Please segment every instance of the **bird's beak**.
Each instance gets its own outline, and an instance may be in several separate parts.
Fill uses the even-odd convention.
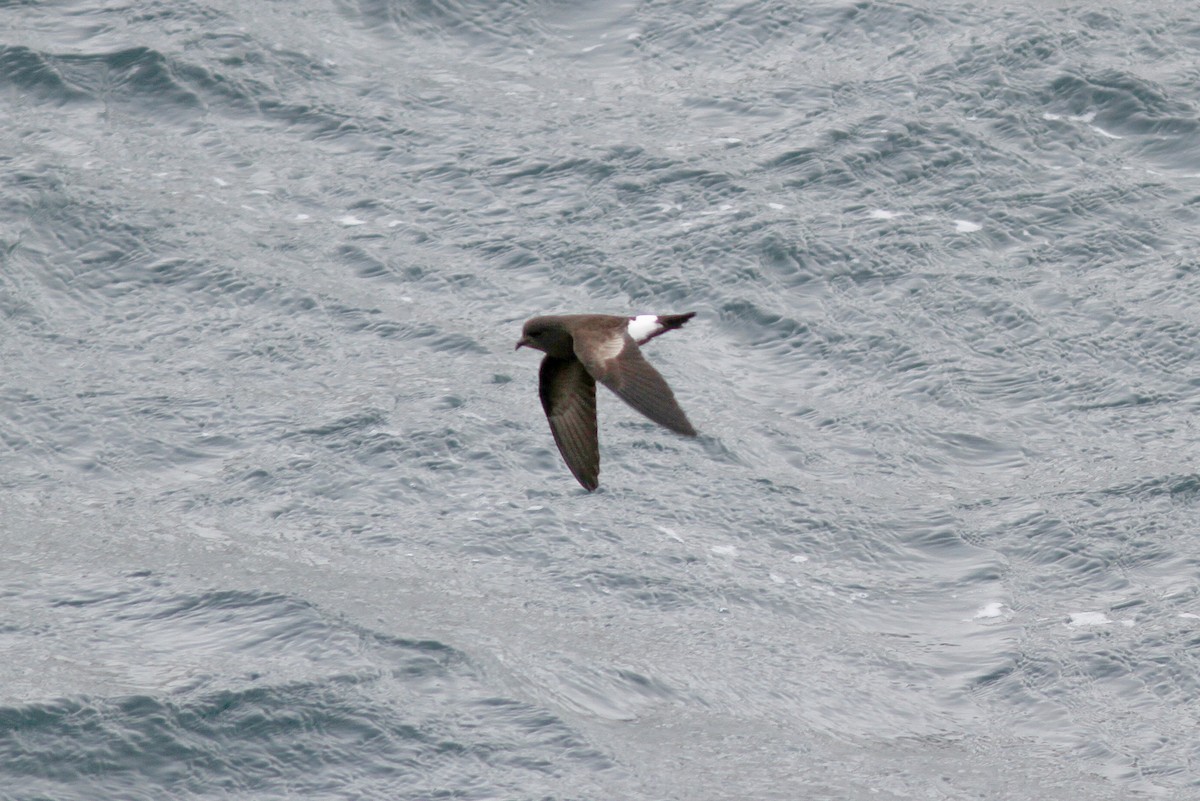
[[[528,346],[529,344],[528,340],[524,336],[519,340],[518,340],[514,349],[517,350],[524,346]]]

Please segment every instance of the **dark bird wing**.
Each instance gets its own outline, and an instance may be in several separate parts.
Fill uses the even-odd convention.
[[[541,364],[539,378],[539,393],[554,439],[565,462],[580,484],[591,492],[599,486],[599,454],[596,412],[595,381],[577,358],[561,359],[546,355]]]
[[[605,385],[632,407],[653,421],[678,433],[693,437],[697,433],[678,404],[671,389],[658,371],[644,358],[638,345],[626,332],[616,332],[597,342],[584,343],[584,353],[580,353],[580,341],[576,337],[576,353],[592,377]]]

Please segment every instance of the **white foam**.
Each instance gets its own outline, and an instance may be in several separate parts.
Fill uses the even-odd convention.
[[[660,328],[657,315],[639,315],[629,322],[627,330],[630,337],[636,341],[640,341],[658,332]]]
[[[1076,612],[1069,614],[1068,618],[1067,625],[1076,627],[1087,626],[1097,626],[1108,625],[1114,622],[1102,612]]]
[[[980,608],[974,615],[974,619],[989,618],[1001,617],[1003,610],[1003,604],[1000,602],[991,602]]]
[[[675,531],[667,527],[656,524],[655,528],[664,534],[681,543],[684,541]]]
[[[1096,115],[1094,111],[1079,115],[1064,115],[1048,112],[1044,112],[1042,116],[1044,120],[1053,121],[1057,121],[1065,119],[1076,122],[1091,123],[1094,119]]]
[[[982,226],[976,223],[965,220],[954,220],[956,231],[961,232],[972,232],[979,231]]]
[[[870,211],[868,216],[873,219],[882,219],[886,220],[895,218],[903,215],[903,212],[899,212],[876,208]]]

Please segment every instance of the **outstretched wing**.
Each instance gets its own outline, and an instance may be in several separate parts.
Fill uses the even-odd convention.
[[[591,492],[599,486],[599,453],[596,415],[595,382],[578,358],[561,359],[546,355],[541,364],[539,378],[539,393],[554,439],[565,462],[579,483]]]
[[[601,342],[589,343],[585,353],[579,353],[578,337],[576,341],[576,352],[590,376],[601,382],[632,407],[653,421],[678,433],[693,437],[697,433],[678,404],[671,389],[661,375],[643,356],[636,342],[625,331],[617,331]]]

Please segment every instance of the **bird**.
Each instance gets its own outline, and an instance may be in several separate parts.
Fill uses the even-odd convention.
[[[600,465],[597,425],[595,384],[598,380],[634,409],[660,425],[689,438],[697,434],[664,378],[643,356],[639,347],[665,332],[679,328],[696,315],[694,311],[677,314],[624,316],[601,314],[576,314],[537,316],[526,321],[515,349],[526,347],[545,353],[539,372],[539,396],[557,447],[574,477],[588,492],[598,489]]]

